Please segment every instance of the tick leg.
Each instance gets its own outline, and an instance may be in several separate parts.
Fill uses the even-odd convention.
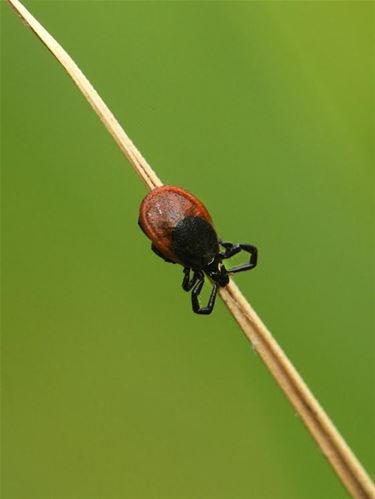
[[[186,291],[190,291],[193,287],[197,281],[198,278],[197,273],[194,272],[192,279],[190,281],[190,268],[186,267],[185,267],[183,271],[184,272],[184,276],[182,284],[182,288]]]
[[[250,270],[256,266],[257,262],[257,248],[252,245],[243,243],[235,244],[229,242],[221,241],[220,243],[225,249],[225,251],[220,253],[221,258],[224,259],[230,258],[242,250],[250,254],[250,258],[249,262],[244,264],[233,267],[227,270],[228,273],[235,273]]]
[[[221,258],[224,259],[230,258],[241,251],[241,249],[240,244],[234,244],[230,242],[222,241],[220,241],[220,246],[224,247],[225,251],[220,253]]]
[[[204,275],[196,273],[198,280],[192,291],[192,307],[194,312],[198,314],[207,315],[211,313],[214,307],[218,286],[216,283],[214,283],[208,303],[206,307],[202,307],[200,306],[198,297],[202,289],[204,282]]]

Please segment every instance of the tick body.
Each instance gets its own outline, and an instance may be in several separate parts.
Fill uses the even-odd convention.
[[[151,191],[141,203],[138,223],[145,234],[152,242],[151,248],[158,256],[171,263],[178,263],[184,267],[184,276],[182,286],[185,291],[191,291],[193,312],[200,314],[210,314],[214,306],[218,288],[226,286],[229,282],[229,274],[249,270],[255,267],[257,262],[257,251],[254,246],[247,244],[235,244],[220,240],[217,235],[210,215],[203,203],[190,193],[180,188],[173,186],[162,186]],[[226,269],[222,261],[240,252],[242,250],[250,254],[248,262],[230,269]],[[201,307],[198,298],[204,284],[205,274],[213,281],[213,287],[206,307]]]

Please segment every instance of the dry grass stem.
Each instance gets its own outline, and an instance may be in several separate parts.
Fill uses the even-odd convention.
[[[221,297],[226,305],[281,388],[312,435],[349,492],[356,498],[375,498],[375,487],[368,475],[296,370],[266,327],[243,296],[232,280],[229,285],[220,291]],[[99,95],[72,59],[56,41],[25,8],[18,0],[7,0],[21,18],[32,30],[58,60],[69,74],[98,115],[136,171],[146,185],[150,190],[163,184],[134,145]]]

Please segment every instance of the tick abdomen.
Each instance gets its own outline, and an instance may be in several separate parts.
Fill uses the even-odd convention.
[[[207,224],[212,224],[212,220],[205,206],[190,193],[174,186],[164,186],[153,190],[145,197],[141,205],[140,210],[139,224],[144,232],[151,240],[159,252],[166,258],[172,261],[181,263],[178,256],[174,252],[172,245],[172,233],[176,228],[177,225],[187,217],[198,217],[207,220]]]

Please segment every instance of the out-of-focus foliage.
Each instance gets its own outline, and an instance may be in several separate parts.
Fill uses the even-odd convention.
[[[3,265],[2,486],[4,499],[288,499],[345,498],[346,493],[269,375],[220,302],[210,318],[192,314],[189,296],[181,290],[182,269],[156,258],[137,225],[138,205],[146,192],[107,132],[53,57],[4,3],[2,13],[2,85]],[[374,2],[46,2],[26,1],[26,5],[74,57],[164,182],[189,188],[207,204],[223,239],[251,242],[259,247],[259,268],[235,278],[367,468],[374,471],[373,401],[374,357],[372,302],[374,275],[374,250],[371,224],[374,153]]]

